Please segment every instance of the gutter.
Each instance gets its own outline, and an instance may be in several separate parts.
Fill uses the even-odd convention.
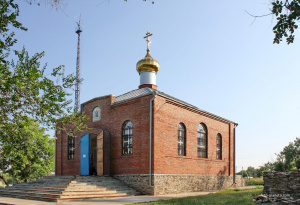
[[[158,93],[158,91],[154,91],[153,94],[154,96],[153,97],[150,101],[150,117],[149,121],[150,127],[149,131],[150,145],[150,152],[149,169],[150,169],[149,172],[150,177],[149,184],[150,182],[150,187],[153,187],[152,180],[153,179],[152,176],[152,137],[153,139],[152,133],[153,129],[152,125],[153,119],[152,114],[153,116],[153,102]]]

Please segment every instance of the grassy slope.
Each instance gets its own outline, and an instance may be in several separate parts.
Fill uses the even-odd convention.
[[[263,185],[264,183],[263,178],[253,178],[248,181],[248,185]]]
[[[221,204],[236,205],[251,205],[256,203],[252,202],[252,198],[257,195],[262,194],[263,188],[264,187],[256,187],[258,188],[247,190],[232,190],[220,191],[214,194],[211,194],[202,196],[190,197],[182,198],[167,200],[161,200],[153,202],[138,203],[138,204],[147,205],[159,205],[163,204],[184,205],[204,205],[209,204],[209,205],[213,204],[217,205]]]

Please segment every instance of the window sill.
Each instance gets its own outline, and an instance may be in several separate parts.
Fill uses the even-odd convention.
[[[118,157],[111,157],[111,159],[115,159],[126,158],[135,158],[140,157],[140,155],[136,155],[132,154],[130,155],[121,155]]]
[[[177,158],[188,159],[192,159],[192,157],[185,156],[179,155],[175,156],[164,156],[166,157]]]
[[[66,162],[69,163],[74,163],[75,161],[75,159],[67,159]]]
[[[173,158],[186,159],[193,160],[208,161],[224,162],[229,162],[227,161],[222,159],[222,160],[217,159],[203,158],[196,157],[182,156],[174,156],[168,155],[164,157]]]
[[[130,155],[121,155],[121,157],[140,157],[140,155],[128,154]]]

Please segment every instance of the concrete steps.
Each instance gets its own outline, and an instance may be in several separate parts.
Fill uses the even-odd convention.
[[[117,197],[130,196],[140,194],[133,189],[128,187],[122,182],[118,180],[111,177],[103,176],[50,176],[30,182],[18,184],[11,187],[7,187],[3,189],[0,189],[0,196],[13,197],[18,198],[57,202],[58,201],[67,200],[90,199],[98,198]]]

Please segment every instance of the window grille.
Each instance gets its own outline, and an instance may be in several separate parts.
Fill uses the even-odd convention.
[[[123,138],[123,147],[122,145],[123,149],[122,154],[124,155],[128,155],[132,154],[133,150],[132,152],[132,123],[129,121],[128,121],[124,123],[122,132]]]
[[[207,131],[204,124],[199,124],[198,127],[198,141],[197,145],[198,157],[203,158],[207,158]]]
[[[186,144],[185,146],[186,142],[185,143],[186,139],[186,133],[184,125],[181,122],[178,126],[178,155],[180,155],[185,156],[186,152],[185,154]]]
[[[74,159],[75,151],[75,138],[70,136],[68,136],[68,160],[72,160]]]
[[[217,158],[218,160],[222,160],[222,137],[219,133],[217,136],[217,145],[216,149],[217,153],[215,154],[217,154]]]

